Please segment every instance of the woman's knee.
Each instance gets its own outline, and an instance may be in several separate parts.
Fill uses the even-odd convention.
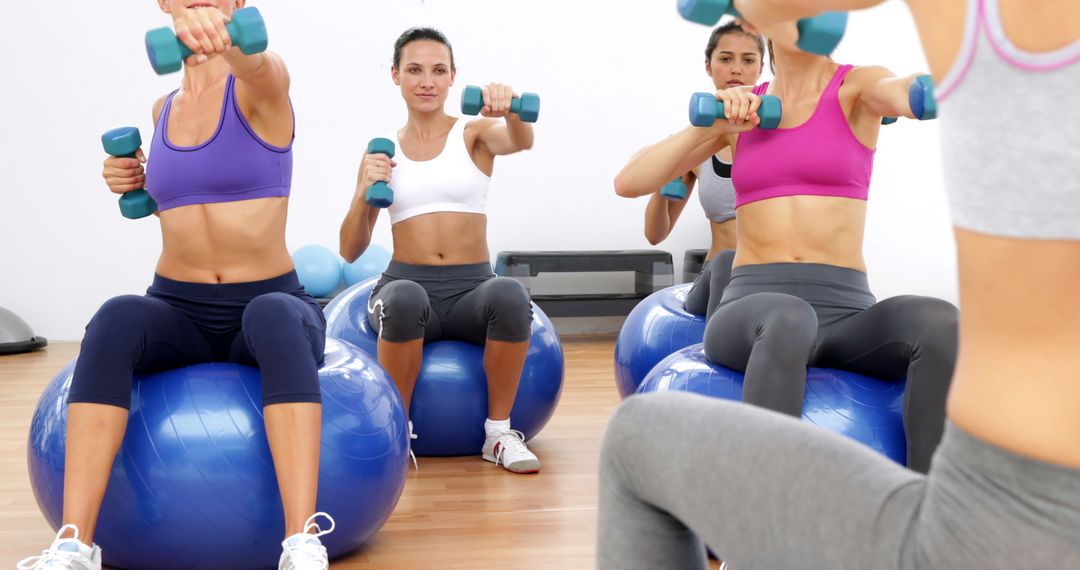
[[[484,302],[489,314],[489,322],[488,339],[510,342],[524,342],[530,338],[532,314],[531,302],[527,289],[517,280],[504,277],[497,277],[483,284],[484,290]]]
[[[368,310],[370,320],[383,339],[392,342],[406,342],[424,337],[424,330],[430,315],[430,303],[427,293],[422,286],[415,282],[407,280],[398,280],[387,284],[369,301]]]

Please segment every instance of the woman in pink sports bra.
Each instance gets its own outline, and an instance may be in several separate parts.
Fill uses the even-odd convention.
[[[959,359],[949,399],[945,435],[926,476],[907,471],[847,440],[787,418],[742,406],[675,393],[629,399],[610,422],[602,451],[598,567],[628,569],[659,567],[704,568],[702,539],[736,570],[764,568],[1051,570],[1080,567],[1080,365],[1076,349],[1080,344],[1080,129],[1080,110],[1066,103],[1080,88],[1080,4],[1072,0],[908,0],[938,83],[945,176],[957,238],[962,315]],[[828,10],[868,7],[881,0],[748,0],[735,3],[741,14],[780,43],[791,45],[797,34],[793,21]],[[670,426],[658,437],[646,428],[661,423]],[[1021,102],[1020,118],[1008,117],[1014,102]]]
[[[185,60],[180,89],[160,98],[153,106],[154,130],[148,161],[140,148],[136,158],[106,158],[103,175],[111,191],[120,195],[144,187],[156,201],[163,245],[152,283],[144,295],[123,295],[107,301],[88,323],[69,391],[62,526],[52,544],[40,556],[25,560],[22,568],[101,570],[101,551],[92,541],[111,469],[127,428],[133,375],[216,361],[236,362],[260,367],[266,432],[280,489],[286,535],[266,538],[282,542],[281,568],[327,569],[327,556],[315,525],[322,407],[318,368],[324,353],[325,321],[320,308],[299,282],[284,240],[291,180],[294,123],[289,94],[289,75],[282,58],[271,52],[246,55],[233,46],[224,26],[245,0],[158,0],[162,12],[170,16],[179,39],[195,53]],[[190,537],[177,537],[178,548],[200,548]],[[149,67],[131,73],[151,74]],[[214,521],[227,528],[230,520]]]
[[[877,138],[883,116],[911,116],[909,88],[916,77],[898,78],[880,67],[855,68],[791,47],[770,47],[776,79],[751,89],[739,87],[717,92],[731,118],[708,128],[690,128],[648,149],[619,175],[633,177],[641,186],[658,184],[724,148],[734,150],[732,175],[738,217],[736,250],[731,278],[705,330],[704,351],[709,360],[745,373],[743,401],[796,417],[802,412],[807,365],[850,370],[885,379],[907,379],[904,416],[909,468],[925,473],[944,428],[945,396],[955,363],[957,310],[944,300],[917,296],[900,296],[878,302],[870,291],[862,251],[867,199]],[[784,115],[777,130],[753,129],[760,94],[780,97]]]

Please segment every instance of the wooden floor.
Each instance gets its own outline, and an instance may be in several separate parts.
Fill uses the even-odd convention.
[[[452,569],[581,569],[594,567],[597,482],[597,450],[605,422],[618,403],[613,374],[613,341],[572,341],[565,343],[566,374],[561,402],[551,422],[530,445],[544,463],[540,475],[514,475],[478,458],[420,458],[420,472],[411,471],[403,496],[390,520],[365,549],[334,562],[334,569],[405,569],[434,567]],[[54,534],[40,514],[30,488],[26,465],[26,440],[31,416],[42,389],[57,371],[77,354],[76,343],[59,343],[33,354],[0,357],[0,568],[11,568],[21,558],[39,553],[50,542]]]

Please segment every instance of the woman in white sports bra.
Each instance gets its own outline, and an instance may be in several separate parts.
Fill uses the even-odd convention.
[[[849,441],[803,423],[744,406],[674,394],[630,399],[610,423],[601,455],[599,568],[652,568],[659,559],[667,567],[704,568],[702,539],[735,570],[789,568],[1042,570],[1080,568],[1080,254],[1080,108],[1072,103],[1080,87],[1080,2],[1072,0],[908,0],[937,83],[945,176],[957,242],[961,309],[960,355],[948,400],[948,427],[926,476],[907,471]],[[793,21],[826,11],[870,7],[882,0],[748,0],[735,2],[740,13],[774,41],[792,45],[798,34]],[[640,426],[668,425],[661,442],[642,434]]]
[[[719,303],[722,292],[729,279],[736,246],[734,189],[731,179],[732,156],[730,148],[726,148],[683,176],[681,182],[686,186],[686,194],[683,200],[665,198],[659,189],[637,185],[625,170],[614,180],[617,195],[633,198],[650,195],[645,214],[645,235],[650,244],[657,245],[668,237],[697,185],[701,205],[710,222],[711,242],[704,266],[687,296],[685,308],[693,314],[711,315]],[[747,33],[737,22],[731,21],[713,29],[706,47],[705,69],[716,89],[755,85],[763,70],[765,46],[760,36]],[[649,149],[645,148],[630,159],[632,163]]]
[[[541,468],[538,458],[527,448],[520,432],[511,429],[510,417],[531,334],[531,309],[528,291],[516,280],[493,276],[487,242],[486,195],[495,157],[527,150],[533,145],[533,128],[509,110],[514,93],[509,86],[492,83],[483,89],[483,118],[469,121],[445,114],[444,105],[456,75],[452,47],[443,33],[430,28],[411,28],[396,41],[392,73],[408,109],[408,123],[392,137],[398,149],[393,161],[384,154],[368,153],[363,158],[351,207],[341,227],[340,252],[349,262],[357,258],[369,246],[372,230],[382,210],[365,202],[366,191],[377,182],[387,182],[394,192],[393,202],[387,209],[392,227],[394,249],[392,262],[374,289],[369,304],[369,321],[379,333],[378,360],[396,383],[408,410],[420,367],[424,343],[444,338],[485,345],[484,365],[488,381],[489,413],[485,425],[486,440],[480,452],[483,458],[516,473],[536,473]]]

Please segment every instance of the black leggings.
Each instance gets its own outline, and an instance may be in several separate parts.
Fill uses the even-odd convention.
[[[400,343],[423,338],[425,343],[443,339],[482,344],[488,339],[506,342],[524,342],[530,340],[532,312],[528,291],[519,281],[505,277],[495,277],[488,263],[444,266],[431,266],[408,264],[395,261],[391,263],[373,290],[368,305],[368,319],[380,336],[388,341]]]
[[[807,366],[843,369],[885,379],[908,377],[903,411],[908,448],[908,467],[924,474],[929,469],[931,457],[941,438],[945,420],[945,401],[956,359],[958,310],[944,300],[915,296],[900,296],[877,302],[870,292],[865,274],[851,269],[817,264],[786,263],[745,266],[735,269],[717,310],[708,322],[704,338],[705,353],[710,361],[745,372],[743,401],[797,417],[802,411]]]
[[[278,277],[258,282],[215,284],[179,282],[157,275],[146,296],[127,295],[110,299],[98,311],[88,325],[74,372],[68,402],[73,403],[94,403],[129,408],[134,373],[146,373],[215,361],[226,361],[258,366],[261,372],[263,405],[322,401],[317,367],[323,358],[325,339],[325,318],[317,303],[304,290],[294,271]]]
[[[723,250],[707,263],[695,280],[686,298],[684,305],[687,311],[694,314],[711,317],[720,305],[724,289],[730,281],[733,261],[735,256],[736,250]]]

